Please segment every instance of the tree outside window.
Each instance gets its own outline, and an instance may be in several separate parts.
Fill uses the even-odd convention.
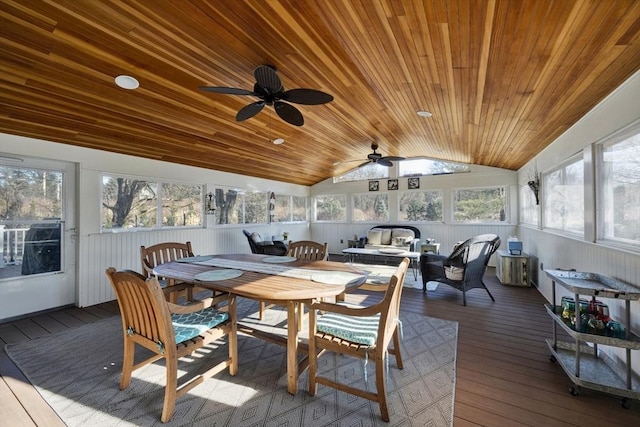
[[[505,187],[495,187],[491,188],[471,189],[463,189],[455,190],[453,196],[454,222],[484,223],[501,222],[506,221],[507,204]]]
[[[385,222],[389,220],[388,193],[377,193],[373,194],[367,193],[365,194],[357,194],[353,196],[353,206],[352,215],[353,221],[358,221]]]
[[[317,196],[315,199],[315,205],[316,221],[346,221],[346,195],[326,195],[324,196]]]
[[[399,221],[442,221],[442,208],[443,204],[442,193],[439,191],[411,191],[402,193],[399,200]]]

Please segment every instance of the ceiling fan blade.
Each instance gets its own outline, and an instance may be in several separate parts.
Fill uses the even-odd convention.
[[[392,166],[392,162],[387,159],[384,158],[380,158],[376,163],[383,166],[387,167],[391,167]]]
[[[394,156],[386,156],[382,157],[382,160],[396,161],[405,160],[405,158],[404,157]]]
[[[318,90],[301,88],[293,89],[283,92],[283,100],[284,100],[298,104],[309,105],[318,105],[327,103],[333,101],[333,96]]]
[[[358,164],[358,168],[364,167],[365,166],[371,163],[372,163],[372,162],[368,160],[369,161],[366,161],[362,163],[359,166]]]
[[[279,101],[274,101],[274,108],[279,117],[285,121],[293,125],[297,126],[301,126],[305,123],[302,115],[298,109],[289,104]]]
[[[254,71],[254,76],[258,85],[267,90],[271,93],[276,93],[282,90],[282,85],[281,81],[276,72],[273,68],[265,65],[259,65]]]
[[[225,94],[238,95],[252,95],[255,94],[251,91],[243,89],[227,87],[202,86],[201,86],[200,85],[199,89],[205,91]]]
[[[254,116],[260,112],[264,108],[265,104],[263,101],[257,101],[259,102],[252,103],[246,106],[239,110],[236,116],[236,121],[243,121],[248,119]]]

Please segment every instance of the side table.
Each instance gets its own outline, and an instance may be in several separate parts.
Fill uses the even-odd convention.
[[[439,254],[440,243],[424,243],[420,245],[422,255],[423,254],[428,253],[432,253]]]

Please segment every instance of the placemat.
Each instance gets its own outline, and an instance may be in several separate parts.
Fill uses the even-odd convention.
[[[205,261],[212,259],[212,256],[208,255],[210,256],[197,256],[181,258],[176,260],[177,262],[186,263],[193,263]]]
[[[218,281],[227,280],[239,277],[244,273],[240,270],[228,269],[222,269],[220,270],[215,270],[203,272],[195,275],[194,279],[202,281]]]
[[[288,256],[270,256],[272,257],[267,257],[262,260],[263,262],[268,263],[286,263],[293,262],[297,260],[297,258]]]
[[[323,271],[311,274],[311,280],[318,283],[337,285],[344,285],[360,280],[362,276],[354,273],[345,272],[337,271]]]

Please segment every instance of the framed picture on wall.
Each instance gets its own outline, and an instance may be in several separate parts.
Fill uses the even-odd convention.
[[[408,178],[408,189],[418,189],[420,186],[420,182],[419,178]]]
[[[369,181],[369,191],[379,191],[379,181]]]
[[[398,190],[398,179],[390,179],[387,181],[388,185],[388,190]]]

